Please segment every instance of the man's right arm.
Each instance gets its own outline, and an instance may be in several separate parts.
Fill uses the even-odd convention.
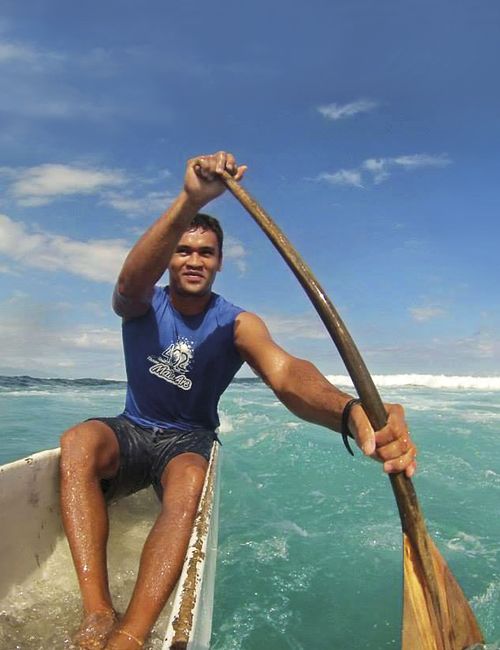
[[[225,151],[216,154],[196,157],[188,161],[185,174],[183,190],[171,206],[146,232],[131,249],[120,272],[113,296],[113,308],[116,313],[126,319],[138,317],[146,313],[150,305],[155,285],[166,270],[179,240],[193,219],[202,207],[224,192],[225,187],[217,174],[225,169],[239,181],[247,167],[237,165],[233,156]]]
[[[113,309],[120,316],[127,318],[133,318],[143,315],[149,308],[155,285],[164,273],[167,268],[178,241],[201,207],[198,203],[191,198],[184,189],[171,206],[140,238],[129,253],[120,272],[113,296]]]

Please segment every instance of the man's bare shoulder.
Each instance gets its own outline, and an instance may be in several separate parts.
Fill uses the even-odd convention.
[[[114,312],[124,320],[128,320],[141,317],[147,313],[151,306],[151,301],[139,301],[135,299],[132,299],[124,295],[119,291],[118,286],[115,287],[112,298],[112,305]]]
[[[247,311],[243,311],[238,314],[235,320],[236,324],[235,331],[235,335],[236,339],[243,336],[265,336],[270,338],[269,331],[263,319],[255,313]]]

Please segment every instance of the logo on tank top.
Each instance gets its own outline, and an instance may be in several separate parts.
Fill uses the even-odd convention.
[[[176,343],[173,343],[157,357],[148,356],[148,360],[153,364],[149,369],[150,373],[172,384],[185,391],[190,390],[192,386],[192,381],[186,376],[189,371],[194,354],[194,348],[192,342],[186,339],[178,339]]]

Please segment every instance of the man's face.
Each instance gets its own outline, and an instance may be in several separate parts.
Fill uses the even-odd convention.
[[[185,232],[178,243],[169,265],[170,281],[170,290],[182,296],[203,296],[210,293],[216,274],[221,268],[221,259],[217,237],[214,231],[198,229]]]

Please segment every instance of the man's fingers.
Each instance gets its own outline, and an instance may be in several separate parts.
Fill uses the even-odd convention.
[[[388,473],[404,472],[409,478],[416,472],[416,459],[417,451],[407,427],[404,417],[404,409],[399,405],[385,404],[388,415],[388,422],[380,431],[374,432],[364,411],[360,405],[355,405],[351,411],[348,424],[350,430],[354,435],[359,448],[367,455],[384,464],[384,471]]]
[[[405,471],[409,477],[413,474],[416,468],[416,452],[415,448],[412,444],[410,448],[406,453],[385,462],[384,463],[384,471],[388,473],[395,473]]]
[[[199,177],[206,181],[213,181],[216,176],[215,173],[215,162],[211,156],[201,156],[190,161],[191,165],[198,177]]]
[[[246,166],[238,166],[233,155],[224,151],[220,151],[215,154],[198,157],[190,161],[197,175],[205,180],[212,181],[216,179],[218,175],[227,170],[237,181],[242,177],[247,168]]]
[[[377,433],[377,447],[384,446],[403,437],[408,437],[407,425],[404,416],[404,409],[398,404],[387,405],[385,406],[389,407],[387,424],[379,431]]]
[[[416,470],[417,464],[416,460],[415,460],[409,464],[405,470],[405,473],[408,478],[411,478],[414,474]]]
[[[410,439],[407,437],[402,437],[391,443],[382,447],[377,447],[377,456],[383,461],[389,461],[393,459],[397,459],[409,453],[413,453],[413,456],[416,456],[416,450]]]
[[[214,160],[213,160],[215,167],[214,171],[218,174],[220,174],[226,169],[227,155],[225,151],[220,151],[214,156]]]
[[[237,181],[238,181],[242,178],[246,171],[248,167],[246,165],[242,165],[236,168],[238,169],[234,175],[234,179]]]
[[[235,176],[236,172],[237,174],[238,167],[236,163],[235,159],[233,155],[229,153],[227,153],[226,159],[225,168],[231,175]]]
[[[374,431],[362,407],[358,403],[351,408],[348,425],[355,438],[358,447],[362,450],[365,455],[371,456],[375,453],[376,447],[376,443]]]

